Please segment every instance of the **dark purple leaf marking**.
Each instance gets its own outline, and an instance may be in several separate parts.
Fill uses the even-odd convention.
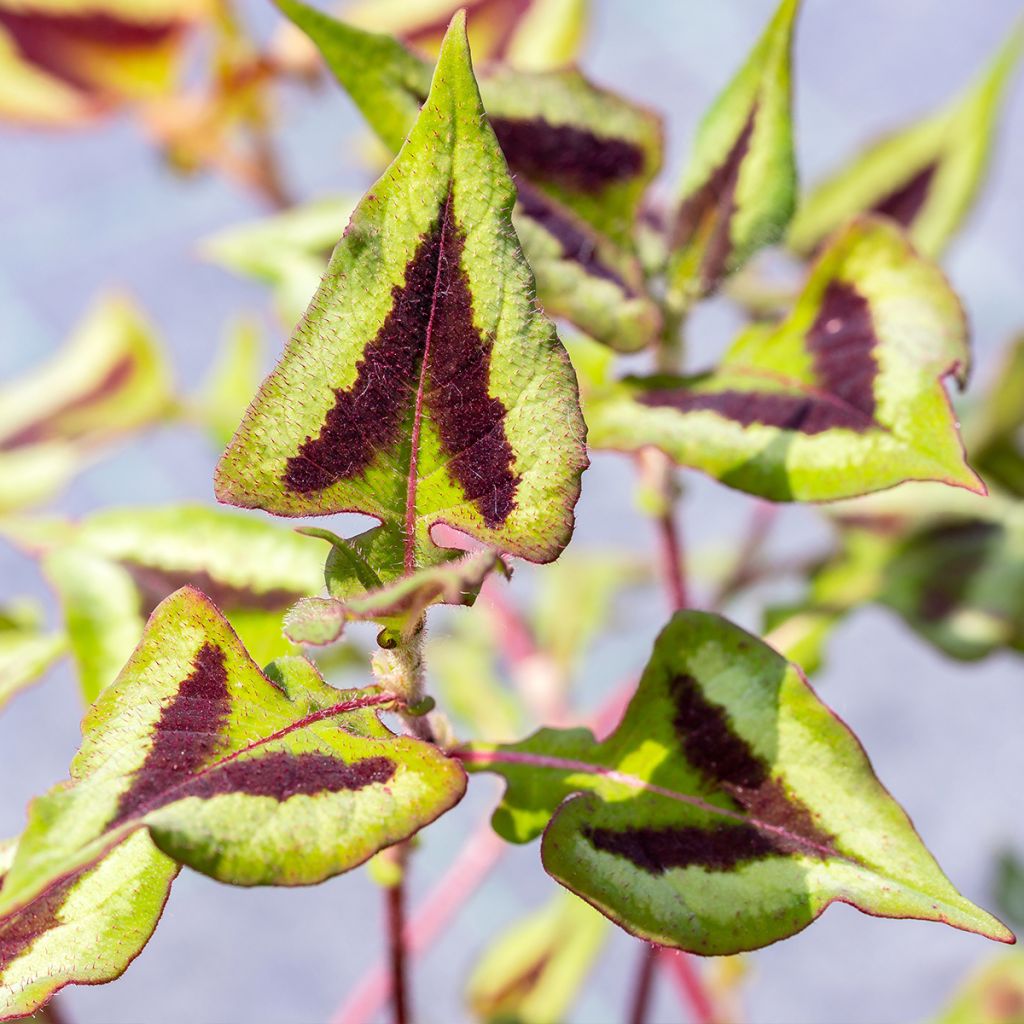
[[[682,388],[654,388],[637,396],[643,405],[671,407],[681,412],[713,411],[744,426],[757,423],[811,435],[838,428],[862,432],[876,428],[874,384],[878,371],[874,350],[878,343],[868,302],[851,285],[832,280],[825,289],[817,315],[806,336],[805,343],[812,356],[818,389],[806,394],[728,389],[715,392],[697,392]]]
[[[568,124],[554,125],[543,118],[519,119],[491,116],[491,123],[504,154],[512,170],[536,181],[548,182],[590,194],[599,193],[609,186],[638,176],[644,169],[644,153],[640,147],[621,138],[603,137],[577,126]]]
[[[303,597],[308,596],[305,592],[278,588],[261,591],[236,586],[217,579],[204,570],[192,571],[170,570],[126,560],[119,563],[128,571],[140,593],[142,614],[148,617],[159,603],[168,595],[186,585],[191,585],[203,592],[215,604],[224,610],[251,609],[270,611],[282,611]]]
[[[673,248],[682,248],[709,232],[701,259],[700,270],[700,286],[705,294],[715,287],[726,271],[732,251],[731,226],[736,209],[735,195],[741,167],[748,150],[755,123],[757,111],[756,105],[751,111],[739,135],[721,165],[712,172],[707,181],[681,204],[676,216],[672,239]]]
[[[83,875],[78,872],[50,887],[29,904],[5,918],[0,925],[0,977],[6,967],[30,949],[34,942],[45,933],[61,924],[59,913],[74,886]]]
[[[130,49],[155,46],[172,37],[181,27],[179,22],[171,21],[147,23],[127,21],[108,14],[56,15],[27,11],[0,10],[0,28],[7,30],[22,59],[74,87],[89,93],[100,91],[92,77],[75,65],[73,46],[81,43]]]
[[[650,874],[659,875],[668,870],[698,866],[714,871],[729,871],[741,864],[785,851],[784,844],[775,836],[761,831],[752,825],[717,826],[705,829],[690,826],[637,828],[623,831],[599,827],[585,827],[581,832],[595,849],[627,859],[638,868]]]
[[[873,208],[873,212],[887,216],[906,228],[914,222],[928,197],[933,178],[938,168],[938,162],[933,162],[924,166],[903,184],[879,200]]]
[[[231,760],[179,788],[174,795],[174,799],[193,797],[209,798],[221,794],[241,794],[270,797],[283,802],[294,796],[359,790],[369,785],[387,783],[396,771],[396,763],[387,757],[376,756],[349,763],[328,755],[316,753],[293,754],[286,751],[277,751],[245,760]]]
[[[478,19],[487,19],[492,23],[490,35],[495,40],[491,45],[493,60],[503,60],[514,35],[517,24],[530,8],[532,0],[471,0],[465,5],[470,26]],[[447,11],[442,17],[427,21],[407,32],[402,38],[415,45],[428,45],[443,35],[448,27]]]
[[[618,272],[601,261],[596,237],[592,231],[578,222],[576,218],[553,201],[520,179],[517,183],[519,201],[522,212],[558,241],[562,249],[563,258],[577,263],[591,276],[609,281],[629,294],[633,292]]]
[[[100,380],[88,390],[48,413],[42,418],[26,425],[14,434],[0,440],[0,452],[52,439],[61,433],[61,418],[67,414],[101,401],[118,392],[130,379],[136,364],[133,356],[125,355],[112,365]]]
[[[461,264],[464,237],[455,224],[451,193],[439,212],[438,224],[422,239],[406,270],[405,281],[392,289],[392,310],[357,365],[357,378],[349,389],[334,389],[335,403],[316,438],[306,438],[297,455],[288,460],[283,482],[294,492],[305,493],[322,490],[341,480],[361,476],[379,453],[400,447],[412,415],[415,438],[421,401],[436,426],[449,472],[461,486],[467,499],[475,503],[489,527],[501,526],[514,507],[519,476],[512,469],[514,456],[504,431],[505,406],[488,392],[492,340],[482,338],[473,323],[470,285]]]
[[[130,786],[121,796],[116,813],[108,828],[114,828],[143,807],[147,810],[185,777],[198,771],[208,761],[222,739],[222,731],[231,710],[224,654],[219,647],[206,642],[194,658],[192,671],[163,710],[153,729],[154,739],[145,759],[134,775]]]

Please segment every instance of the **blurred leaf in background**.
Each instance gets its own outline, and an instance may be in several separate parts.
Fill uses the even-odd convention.
[[[38,679],[66,651],[67,641],[63,632],[49,630],[43,625],[41,609],[26,602],[20,602],[0,608],[0,708],[18,692]]]

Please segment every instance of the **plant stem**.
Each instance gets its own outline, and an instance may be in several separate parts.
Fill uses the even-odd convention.
[[[657,525],[661,549],[661,563],[670,604],[673,611],[680,610],[688,606],[688,597],[683,558],[682,542],[676,519],[674,502],[669,502],[664,512],[658,516]]]
[[[718,1020],[712,1000],[705,988],[692,957],[679,951],[664,948],[660,949],[660,960],[668,968],[682,995],[691,1008],[695,1024],[714,1024]]]
[[[394,1024],[408,1024],[409,1019],[408,996],[408,980],[406,964],[405,921],[405,859],[403,855],[402,876],[397,883],[386,888],[385,892],[389,946],[389,953],[393,1015]],[[403,846],[403,852],[408,847]]]
[[[720,611],[734,596],[760,579],[759,564],[759,557],[778,515],[779,507],[764,501],[758,501],[754,508],[744,541],[732,567],[722,582],[708,606],[711,610]]]
[[[647,1018],[653,986],[656,965],[659,957],[659,946],[649,944],[644,947],[632,999],[629,1020],[630,1024],[645,1024]]]

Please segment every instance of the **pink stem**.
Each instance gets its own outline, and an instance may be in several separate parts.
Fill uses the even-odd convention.
[[[715,1024],[717,1019],[712,1001],[704,986],[697,967],[692,956],[679,951],[661,947],[659,953],[659,961],[668,968],[684,1000],[691,1008],[695,1024]]]
[[[665,582],[672,610],[677,611],[687,607],[688,597],[683,564],[682,544],[676,520],[674,506],[670,506],[657,520],[661,552],[662,569],[665,575]]]

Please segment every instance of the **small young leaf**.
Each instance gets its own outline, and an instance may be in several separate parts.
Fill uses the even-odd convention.
[[[1024,1005],[1024,953],[1013,951],[995,959],[973,972],[945,1010],[934,1020],[934,1024],[1020,1024]]]
[[[475,745],[461,751],[468,769],[502,773],[509,786],[494,819],[495,829],[509,841],[526,842],[543,832],[542,857],[547,872],[632,933],[653,942],[712,956],[756,948],[801,931],[837,899],[873,915],[940,921],[1002,941],[1013,941],[1010,931],[957,893],[924,847],[905,814],[877,780],[857,739],[817,698],[798,670],[754,637],[715,615],[682,611],[663,630],[634,697],[616,731],[601,743],[586,729],[542,730],[514,746]]]
[[[657,116],[589,83],[575,70],[535,75],[497,66],[481,76],[479,88],[505,158],[516,178],[519,197],[513,221],[537,280],[538,297],[550,315],[565,317],[597,339],[622,351],[633,351],[648,343],[660,327],[660,311],[645,291],[643,274],[631,244],[640,201],[661,164],[661,129]],[[283,12],[310,36],[344,89],[385,144],[397,152],[425,94],[430,66],[388,37],[375,35],[338,22],[296,0],[277,0]]]
[[[0,608],[0,709],[15,695],[40,678],[66,650],[67,640],[63,633],[51,632],[42,627],[34,610],[23,607],[16,606],[9,608]]]
[[[89,704],[116,675],[139,640],[146,617],[165,596],[186,583],[195,584],[223,608],[255,658],[263,664],[296,650],[281,634],[282,614],[298,599],[321,592],[323,585],[323,548],[289,530],[232,511],[195,505],[111,510],[95,514],[79,524],[65,522],[12,529],[11,538],[42,558],[44,570],[60,599],[84,698]]]
[[[468,0],[361,0],[345,12],[359,26],[396,36],[426,52],[436,55],[449,20],[460,7],[467,9],[469,39],[479,62],[502,61],[514,67],[541,71],[571,63],[577,55],[587,16],[588,0]]]
[[[607,938],[608,922],[585,902],[570,894],[558,893],[543,909],[531,913],[500,933],[485,951],[468,982],[468,1002],[477,1019],[488,1024],[544,1024],[565,1019]]]
[[[67,344],[50,362],[0,389],[0,512],[24,508],[48,498],[64,485],[99,446],[156,421],[168,413],[172,397],[168,370],[150,327],[127,299],[109,298],[94,305]]]
[[[791,315],[778,326],[754,325],[741,334],[716,370],[700,376],[632,378],[605,391],[598,389],[586,405],[592,446],[633,451],[653,444],[679,463],[699,469],[728,485],[773,500],[823,501],[889,488],[905,480],[936,480],[984,493],[983,484],[967,465],[942,378],[952,375],[963,385],[969,361],[964,314],[942,272],[916,255],[896,227],[883,219],[863,219],[850,226],[819,259]]]
[[[120,675],[91,708],[83,724],[83,744],[72,765],[71,779],[35,802],[0,894],[0,987],[3,1011],[27,1011],[26,998],[40,999],[66,980],[101,980],[117,975],[151,931],[173,873],[160,858],[162,890],[143,919],[132,910],[139,931],[128,952],[93,914],[93,874],[107,877],[107,891],[120,890],[131,903],[133,880],[126,867],[111,868],[111,858],[125,856],[126,843],[141,844],[148,857],[149,843],[134,838],[141,832],[165,855],[222,881],[243,885],[309,885],[354,867],[382,848],[405,839],[457,803],[465,789],[465,776],[459,765],[432,745],[390,733],[377,719],[377,710],[395,702],[392,696],[371,690],[339,691],[327,685],[305,658],[285,659],[261,674],[215,606],[197,590],[184,588],[162,602],[150,619],[141,643]],[[67,947],[53,931],[66,924],[83,948],[89,934],[98,958],[81,958],[104,972],[96,976],[67,956]],[[81,973],[60,980],[40,974],[40,957],[56,945]],[[89,881],[89,899],[75,898]],[[156,870],[146,857],[145,871]]]
[[[809,256],[834,231],[858,213],[873,212],[892,218],[906,229],[917,248],[927,256],[938,258],[969,212],[983,182],[990,156],[1001,100],[1024,43],[1024,27],[1014,33],[979,79],[947,108],[869,148],[844,169],[817,187],[801,204],[791,226],[787,243],[798,253]]]
[[[439,565],[426,568],[355,596],[338,599],[306,598],[298,602],[285,616],[285,634],[296,644],[323,645],[332,643],[340,637],[346,621],[375,621],[401,634],[416,630],[426,609],[434,604],[472,605],[486,577],[494,570],[507,571],[501,559],[492,551],[484,550]]]
[[[505,552],[538,561],[552,561],[568,541],[586,455],[573,371],[552,326],[532,305],[532,283],[509,220],[514,190],[479,101],[462,23],[457,19],[447,38],[426,103],[399,156],[357,208],[319,290],[276,370],[263,386],[218,467],[215,488],[221,501],[293,516],[360,510],[381,520],[392,535],[402,535],[406,572],[439,560],[429,529],[442,521]]]
[[[670,226],[670,282],[686,304],[712,292],[723,277],[739,268],[754,252],[780,238],[795,208],[796,172],[792,133],[790,73],[792,34],[800,0],[783,0],[770,24],[741,69],[711,107],[700,126],[690,159],[681,183],[679,203]]]

